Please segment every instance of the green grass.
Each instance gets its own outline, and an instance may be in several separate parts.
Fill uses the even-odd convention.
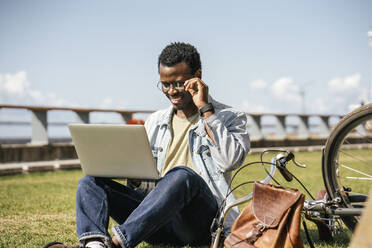
[[[77,244],[75,221],[75,194],[78,180],[82,177],[81,171],[77,170],[71,171],[63,171],[43,173],[33,173],[26,175],[5,176],[0,178],[0,248],[21,247],[29,248],[36,247],[41,248],[45,243],[56,240],[70,244]],[[323,183],[321,175],[321,157],[320,152],[309,152],[305,153],[296,153],[296,158],[299,162],[306,163],[308,168],[304,169],[298,168],[291,164],[289,168],[310,190],[315,196],[317,191],[323,188]],[[263,178],[265,175],[261,165],[252,165],[242,171],[235,181],[234,185],[249,180],[257,180]],[[309,223],[311,233],[317,247],[347,247],[351,234],[347,231],[336,238],[337,242],[330,243],[326,244],[318,241],[315,226]],[[252,185],[247,185],[238,189],[235,194],[238,197],[246,194],[251,191]],[[259,161],[259,155],[248,155],[246,162]],[[139,247],[153,248],[155,247],[142,242]],[[286,186],[297,188],[301,188],[297,183],[292,183]],[[270,155],[265,155],[266,160],[270,160]],[[280,178],[278,173],[276,178]]]

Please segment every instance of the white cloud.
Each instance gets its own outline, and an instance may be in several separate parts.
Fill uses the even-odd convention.
[[[64,106],[68,107],[77,106],[77,104],[71,102],[65,99],[59,97],[53,92],[45,93],[39,90],[32,89],[31,84],[28,79],[26,71],[21,71],[14,74],[0,74],[0,103],[8,104],[23,105],[33,105]]]
[[[4,92],[7,94],[15,96],[22,96],[26,93],[29,88],[30,84],[27,79],[27,75],[25,71],[20,71],[13,75],[11,74],[0,74],[0,91]]]
[[[263,79],[258,79],[250,83],[250,88],[256,90],[261,90],[260,97],[256,96],[248,100],[243,101],[240,105],[241,109],[247,112],[257,113],[266,112],[264,113],[273,112],[282,112],[286,113],[291,112],[299,112],[301,105],[300,89],[298,85],[294,81],[291,77],[282,77],[275,81],[274,83],[270,85]]]
[[[32,88],[32,84],[28,81],[27,74],[25,71],[21,71],[14,74],[0,74],[0,103],[4,104],[23,105],[53,106],[60,107],[78,107],[79,104],[70,101],[57,95],[55,92],[44,92],[40,90]],[[123,102],[116,103],[111,97],[107,97],[99,104],[100,108],[120,108],[124,109],[127,104]]]
[[[312,104],[308,105],[307,105],[309,109],[306,110],[308,114],[309,113],[329,113],[330,111],[330,105],[326,103],[324,99],[320,97],[316,97],[318,98],[312,99]]]
[[[328,83],[328,88],[331,93],[336,93],[334,94],[341,93],[349,93],[359,89],[361,77],[362,76],[358,73],[342,78],[335,78],[331,79]]]
[[[260,104],[254,103],[252,103],[246,100],[245,100],[241,102],[239,109],[240,109],[245,112],[252,113],[258,113],[269,112],[266,106]]]
[[[348,107],[349,112],[350,112],[357,108],[361,106],[360,104],[350,104]]]
[[[267,86],[267,82],[262,79],[258,79],[253,81],[249,84],[249,85],[252,90],[262,90],[266,88]]]
[[[292,78],[288,77],[282,77],[284,78],[279,78],[270,88],[270,92],[275,98],[289,102],[294,102],[298,103],[300,99],[300,90],[299,86],[295,83],[294,82]]]
[[[108,97],[104,99],[100,105],[100,108],[112,108],[113,106],[113,100],[109,97]]]
[[[38,103],[43,102],[44,97],[42,93],[40,91],[36,90],[30,90],[29,93],[29,95],[31,98],[32,99],[36,102]]]
[[[368,101],[368,99],[372,94],[372,89],[368,89],[367,87],[361,87],[361,89],[360,100],[364,102],[365,103],[369,102]]]
[[[306,113],[318,113],[323,114],[336,113],[340,114],[349,112],[353,108],[363,102],[368,102],[368,90],[366,86],[362,84],[362,78],[360,73],[356,73],[341,77],[337,77],[333,78],[324,86],[317,87],[309,84],[303,86],[303,89],[296,83],[292,77],[283,77],[279,78],[272,83],[261,79],[250,82],[249,87],[253,90],[261,90],[260,95],[256,94],[252,94],[250,99],[243,101],[240,105],[241,109],[247,112],[262,112],[287,113],[291,112],[298,113],[302,111],[304,103]],[[306,90],[306,97],[302,98],[301,94],[301,90]]]
[[[368,88],[361,83],[362,78],[360,73],[357,73],[343,77],[339,77],[331,79],[328,83],[328,90],[331,95],[332,101],[331,106],[333,103],[334,107],[331,110],[339,112],[348,112],[352,110],[355,106],[360,105],[363,101],[364,103],[368,102]]]

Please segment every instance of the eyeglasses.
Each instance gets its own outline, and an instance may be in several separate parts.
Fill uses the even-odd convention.
[[[185,81],[181,81],[167,82],[163,82],[159,81],[157,84],[157,86],[160,90],[164,92],[168,92],[170,90],[171,86],[175,89],[179,91],[182,91],[186,88],[185,87],[184,85]]]

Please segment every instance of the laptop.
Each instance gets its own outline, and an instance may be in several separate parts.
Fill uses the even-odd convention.
[[[68,125],[77,154],[84,174],[91,176],[114,178],[140,179],[149,180],[156,180],[160,179],[145,128],[143,125],[133,125],[93,124],[70,124]]]

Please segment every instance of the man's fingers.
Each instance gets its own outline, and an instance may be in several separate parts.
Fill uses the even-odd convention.
[[[201,79],[197,78],[192,78],[194,79],[187,80],[185,83],[185,90],[187,90],[187,91],[191,89],[195,90],[193,91],[198,91],[202,89],[203,87],[207,87],[207,86]]]
[[[185,90],[190,93],[193,98],[193,101],[195,105],[199,108],[205,105],[208,101],[208,86],[199,78],[192,78],[192,79],[185,81]]]
[[[198,89],[196,88],[196,84],[195,83],[191,83],[186,86],[188,87],[185,87],[186,92],[187,90],[193,97],[196,93],[197,95]]]
[[[186,82],[185,85],[185,90],[189,91],[192,90],[196,91],[197,89],[196,85],[196,81],[194,81],[190,80]]]

